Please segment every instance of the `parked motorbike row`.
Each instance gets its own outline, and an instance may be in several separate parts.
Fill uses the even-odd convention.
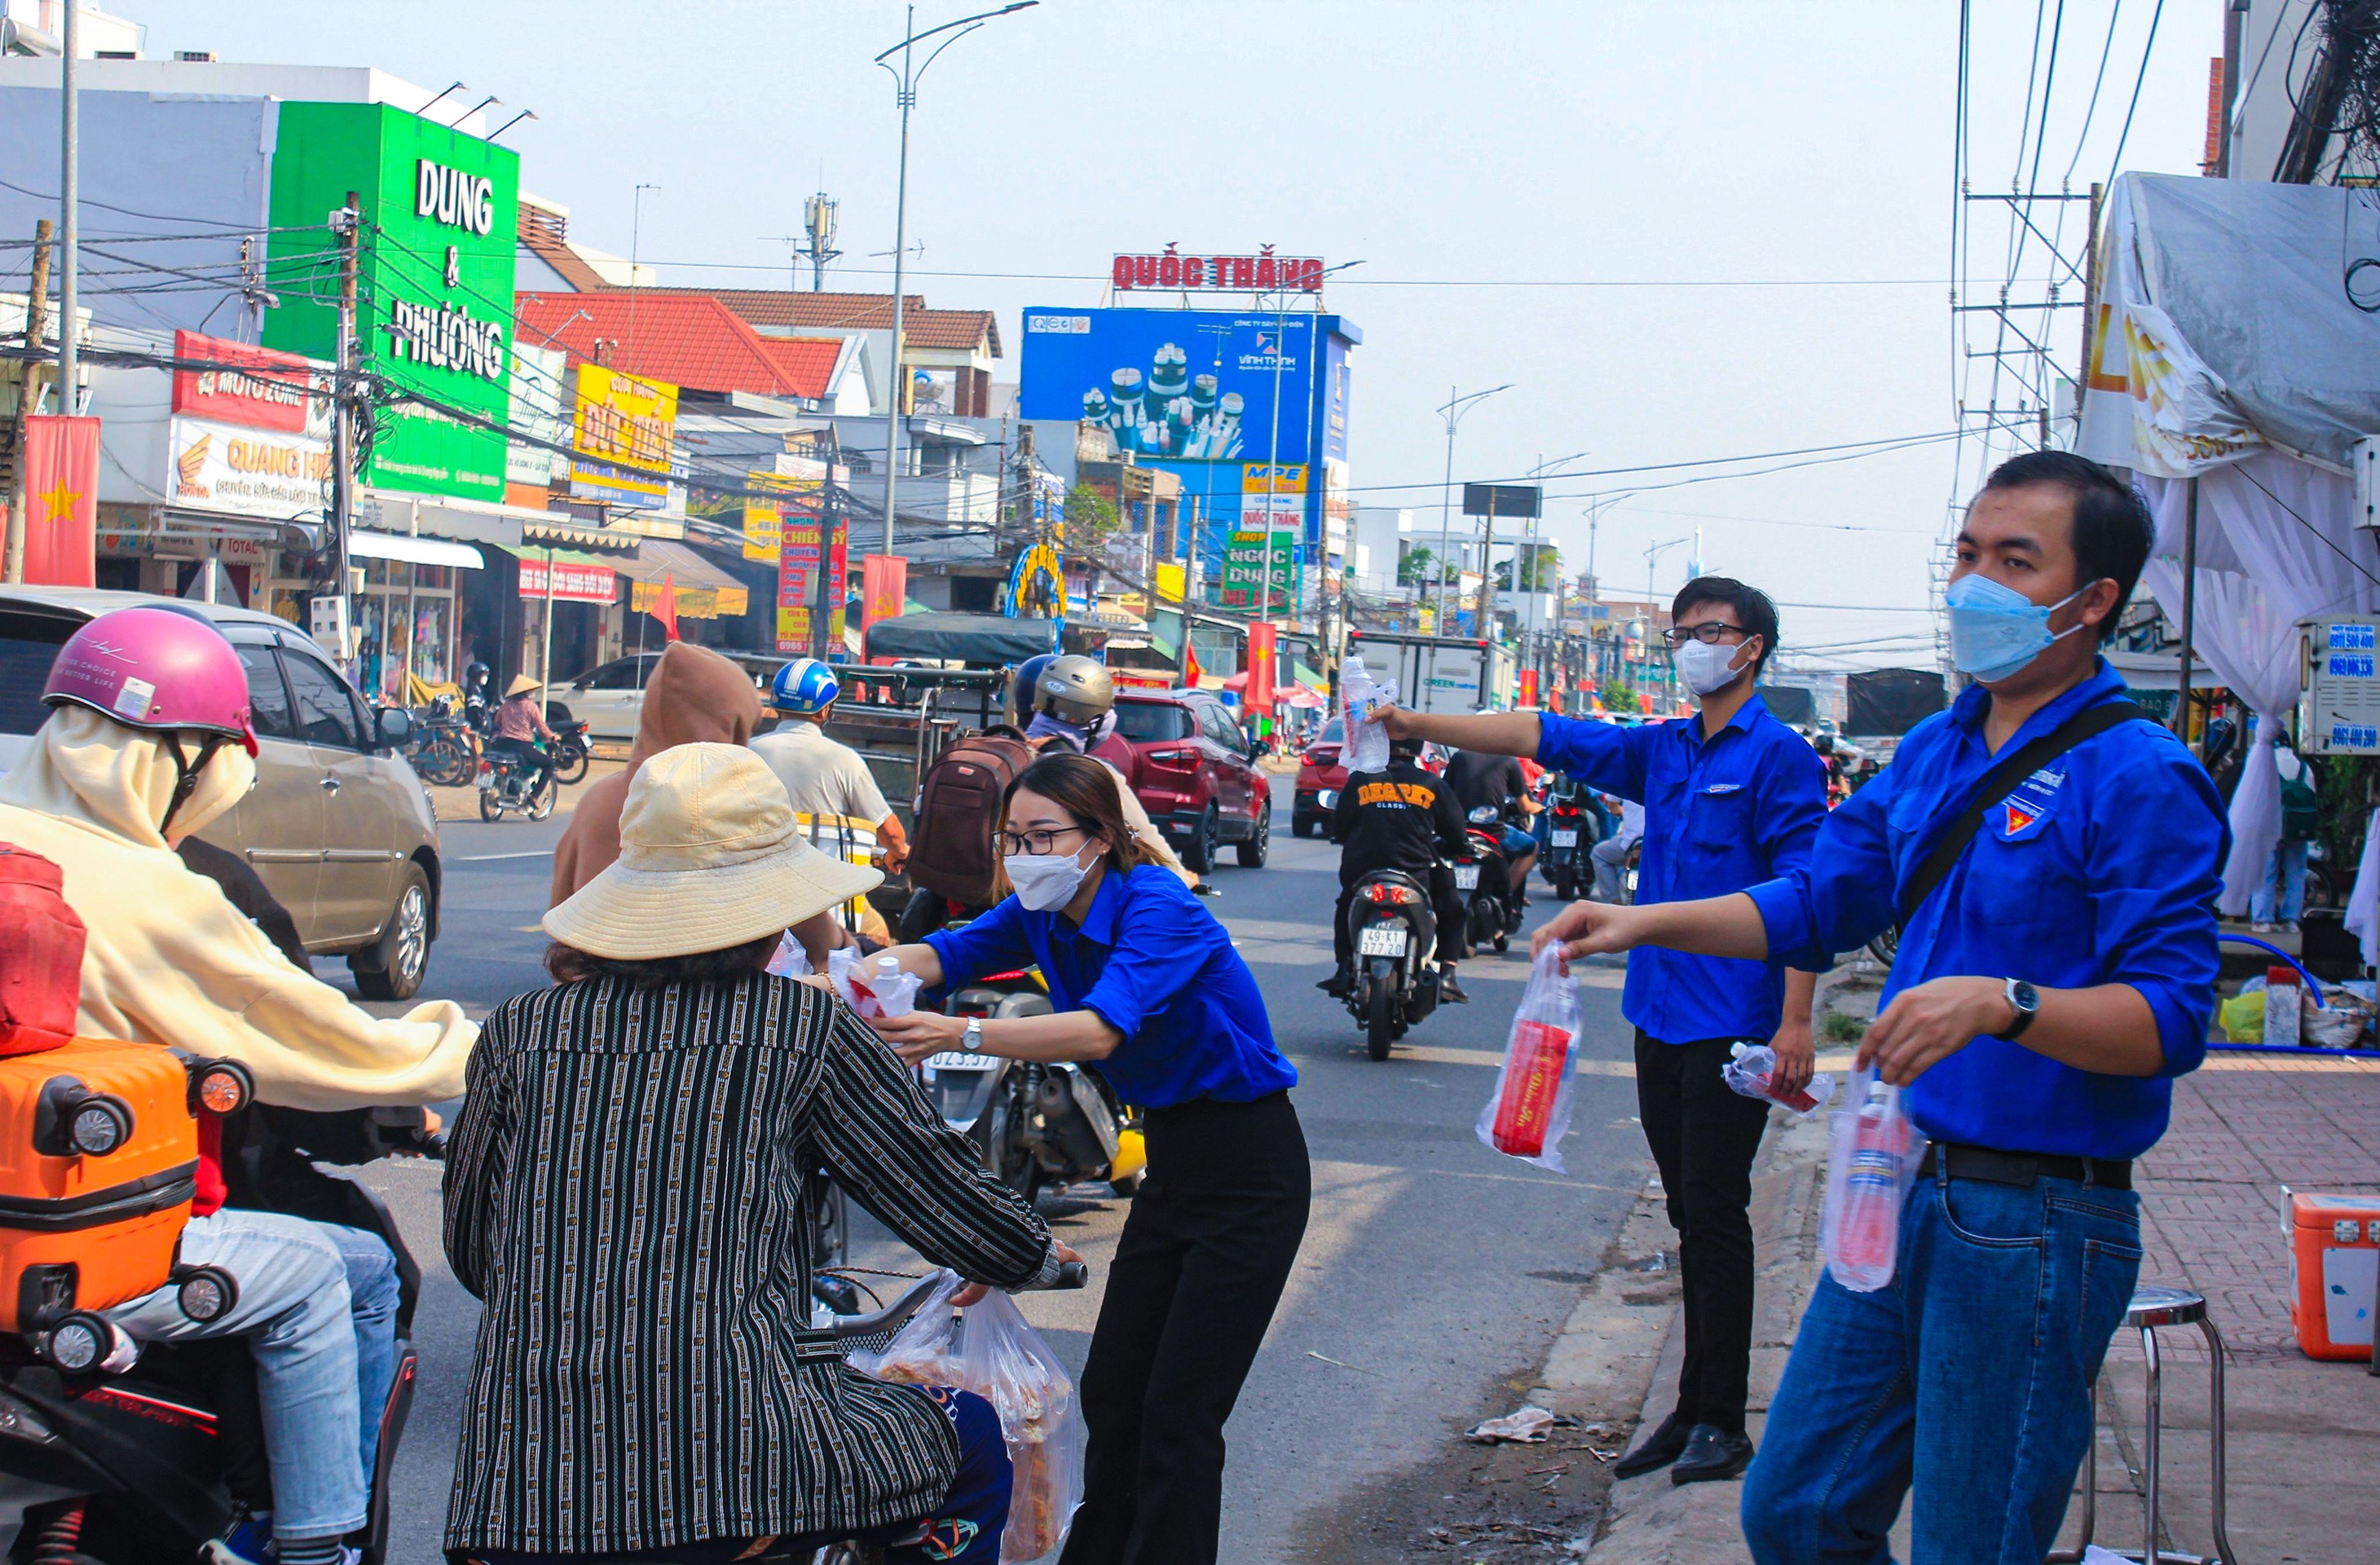
[[[476,785],[481,819],[494,822],[514,812],[530,820],[542,820],[553,812],[560,786],[575,784],[587,777],[590,756],[587,723],[575,720],[563,703],[549,701],[545,717],[555,736],[552,742],[535,742],[547,764],[533,783],[526,757],[488,747],[493,734],[493,708],[476,699],[465,707],[453,695],[441,695],[416,715],[408,758],[425,782],[446,786]]]

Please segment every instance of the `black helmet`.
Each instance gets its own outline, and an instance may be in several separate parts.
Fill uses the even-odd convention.
[[[1414,736],[1390,738],[1389,752],[1391,758],[1405,759],[1415,759],[1421,755],[1426,740]]]

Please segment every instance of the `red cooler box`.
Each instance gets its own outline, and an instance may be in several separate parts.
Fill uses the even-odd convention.
[[[2368,1361],[2373,1355],[2375,1282],[2380,1282],[2380,1194],[2307,1194],[2284,1189],[2284,1225],[2290,1253],[2291,1316],[2301,1350],[2316,1360]]]

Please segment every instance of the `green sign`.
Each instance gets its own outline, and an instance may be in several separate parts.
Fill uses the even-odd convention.
[[[263,345],[323,358],[334,356],[340,261],[328,219],[356,191],[365,222],[359,241],[358,329],[363,365],[396,389],[417,393],[433,406],[398,401],[379,408],[368,437],[360,480],[376,488],[501,501],[505,482],[505,436],[455,417],[455,409],[504,425],[507,421],[518,177],[517,153],[383,104],[283,103],[272,174],[268,282],[281,302],[266,314]]]
[[[1291,530],[1274,530],[1270,535],[1270,570],[1268,583],[1266,535],[1257,530],[1232,532],[1226,550],[1219,601],[1221,606],[1257,609],[1268,601],[1279,608],[1294,602],[1297,581],[1296,560],[1298,534]]]

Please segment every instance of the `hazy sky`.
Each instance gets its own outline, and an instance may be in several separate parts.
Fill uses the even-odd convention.
[[[1360,499],[1436,516],[1447,390],[1513,382],[1462,425],[1456,479],[1512,477],[1542,459],[1590,452],[1578,468],[1618,468],[1935,433],[1954,428],[1950,233],[1961,7],[1951,1],[1522,5],[1502,0],[1205,0],[1197,5],[1048,0],[960,42],[927,75],[914,121],[909,201],[913,287],[936,306],[998,309],[1014,380],[1022,306],[1097,304],[1115,250],[1281,251],[1366,263],[1331,283],[1328,304],[1364,330],[1353,382],[1351,476]],[[903,6],[871,0],[712,0],[672,6],[589,0],[423,0],[345,7],[270,0],[111,0],[148,29],[149,54],[203,48],[237,61],[377,66],[434,88],[455,79],[540,116],[511,130],[528,188],[570,206],[574,237],[627,253],[633,187],[649,182],[638,249],[670,282],[781,285],[803,198],[820,185],[841,199],[843,261],[829,286],[886,288],[898,122],[891,79],[868,61],[901,35]],[[1586,561],[1585,495],[1633,487],[1601,520],[1596,563],[1609,592],[1644,592],[1646,546],[1704,531],[1704,566],[1764,584],[1783,602],[1787,647],[1864,644],[1863,661],[1930,661],[1930,622],[1918,610],[1955,482],[1951,447],[1936,446],[1661,490],[1694,470],[1572,479],[1548,489],[1549,527],[1573,575]],[[2221,0],[1973,0],[1969,68],[1973,188],[2008,191],[2040,55],[2061,17],[2036,188],[2106,179],[2136,80],[2141,86],[2122,167],[2194,176],[2204,147],[2208,58],[2220,54]],[[1976,229],[1973,297],[1989,297],[2006,267],[1999,227]],[[1686,547],[1661,556],[1655,584],[1666,595],[1684,578]],[[2081,321],[2069,309],[2050,327],[2070,362]],[[921,5],[921,25],[980,6]],[[2047,274],[2038,246],[2022,273]]]

